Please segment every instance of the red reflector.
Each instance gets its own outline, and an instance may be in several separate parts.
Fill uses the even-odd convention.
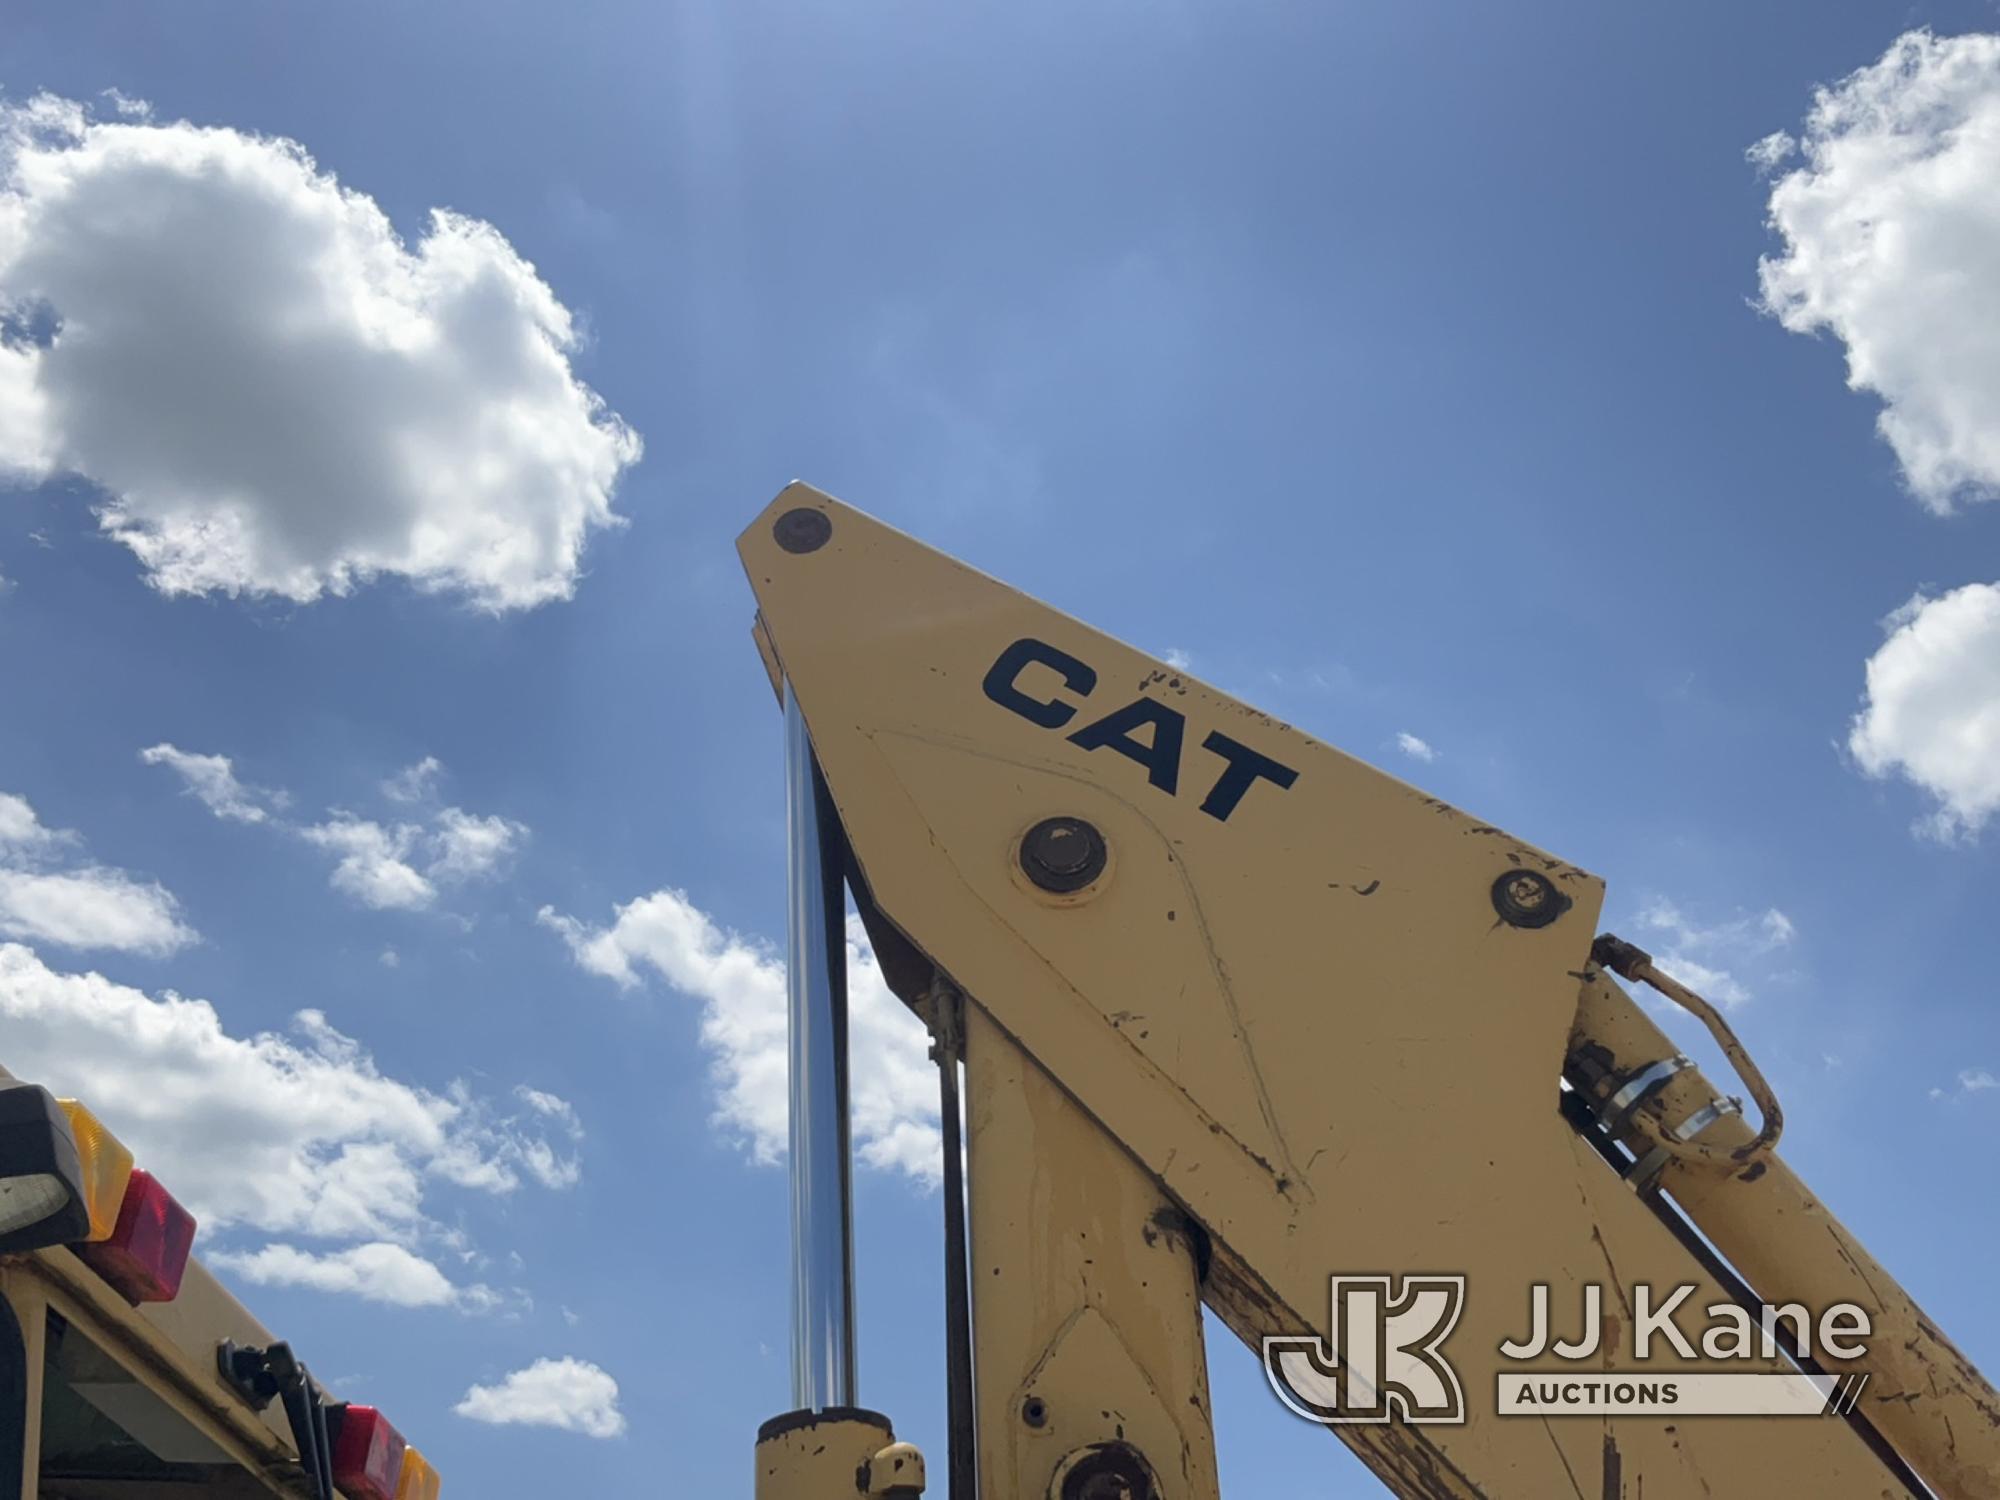
[[[195,1234],[196,1220],[147,1172],[134,1169],[130,1177],[114,1227],[108,1239],[71,1248],[132,1304],[173,1301],[179,1290]]]
[[[351,1500],[395,1500],[405,1452],[405,1440],[376,1408],[351,1404],[345,1407],[334,1442],[332,1468],[335,1485]]]

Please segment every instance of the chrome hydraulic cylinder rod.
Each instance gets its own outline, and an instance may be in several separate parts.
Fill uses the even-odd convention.
[[[801,711],[787,681],[784,692],[788,839],[788,955],[789,1157],[792,1251],[792,1393],[795,1409],[815,1410],[856,1404],[852,1253],[852,1209],[843,879],[840,832]]]

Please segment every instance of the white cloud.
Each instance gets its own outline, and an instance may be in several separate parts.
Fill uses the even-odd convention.
[[[556,1095],[524,1085],[517,1085],[515,1094],[538,1113],[562,1124],[573,1138],[580,1138],[583,1132],[576,1109],[570,1102]]]
[[[440,810],[430,829],[411,823],[384,824],[339,810],[326,822],[297,830],[307,842],[340,856],[331,877],[332,886],[374,909],[422,910],[436,902],[439,883],[454,884],[498,875],[529,834],[526,825],[503,817],[470,814],[455,806]]]
[[[446,807],[439,813],[431,836],[434,856],[427,872],[435,879],[457,881],[487,877],[497,873],[517,850],[529,832],[525,825],[503,817],[474,815],[455,807]]]
[[[101,487],[100,525],[135,553],[161,592],[272,595],[305,602],[388,575],[498,611],[569,597],[590,535],[618,523],[611,492],[641,443],[570,368],[578,342],[571,314],[495,228],[453,213],[434,210],[418,240],[406,244],[374,201],[323,172],[298,143],[131,113],[100,121],[80,105],[47,96],[0,107],[0,308],[44,309],[58,324],[54,338],[0,343],[0,468],[33,481],[70,470]]]
[[[2000,201],[1991,186],[2000,175],[2000,36],[1977,34],[1940,39],[1921,29],[1901,36],[1880,60],[1817,92],[1798,144],[1803,162],[1773,184],[1768,218],[1785,249],[1759,262],[1763,306],[1794,333],[1831,332],[1846,345],[1849,387],[1874,392],[1884,403],[1877,426],[1896,454],[1912,492],[1934,512],[2000,493],[2000,283],[1991,272],[2000,255]],[[1770,168],[1783,159],[1773,137],[1751,151]]]
[[[1752,994],[1730,971],[1710,966],[1693,958],[1684,950],[1675,949],[1659,955],[1657,961],[1662,972],[1717,1005],[1726,1008],[1733,1008],[1747,1002]]]
[[[1752,992],[1736,971],[1755,965],[1796,941],[1796,927],[1782,911],[1772,908],[1761,913],[1705,926],[1688,919],[1672,902],[1654,901],[1637,918],[1642,929],[1663,935],[1667,941],[1655,958],[1661,971],[1723,1008],[1739,1006],[1752,998]]]
[[[383,794],[394,802],[407,804],[426,800],[434,794],[436,784],[443,771],[442,763],[435,756],[426,756],[421,760],[397,772],[382,783]]]
[[[130,97],[115,87],[109,87],[100,91],[100,96],[106,99],[120,116],[130,119],[151,119],[153,108],[149,101]]]
[[[1746,148],[1745,157],[1761,176],[1769,176],[1797,152],[1798,142],[1786,131],[1774,131]]]
[[[461,1286],[454,1283],[432,1262],[399,1244],[376,1241],[318,1254],[284,1243],[268,1244],[253,1252],[207,1251],[203,1257],[209,1264],[260,1285],[296,1286],[404,1307],[454,1307],[468,1311],[486,1311],[499,1304],[501,1297],[484,1285]]]
[[[237,777],[229,756],[186,752],[168,743],[140,752],[145,764],[168,766],[180,775],[187,788],[219,817],[277,828],[337,857],[330,884],[366,906],[379,910],[424,910],[437,902],[439,886],[498,876],[528,838],[530,830],[520,822],[497,815],[474,814],[452,805],[435,810],[427,824],[404,821],[385,823],[336,808],[320,823],[296,826],[267,810],[289,805],[288,793],[245,786]],[[428,801],[444,768],[435,757],[428,757],[385,780],[380,787],[387,799],[405,804]]]
[[[1188,671],[1192,669],[1193,661],[1191,654],[1178,648],[1168,648],[1163,654],[1162,659],[1171,667],[1180,671]]]
[[[497,1386],[472,1386],[453,1410],[459,1415],[486,1423],[552,1427],[596,1438],[615,1438],[625,1431],[625,1420],[618,1408],[618,1384],[611,1375],[592,1363],[568,1357],[560,1359],[539,1359],[526,1368],[509,1373]]]
[[[72,832],[45,828],[26,799],[14,794],[0,794],[0,936],[51,943],[70,948],[116,950],[163,957],[197,940],[197,934],[181,921],[177,900],[159,883],[139,880],[124,871],[73,859],[80,842]]]
[[[166,765],[180,776],[189,792],[219,818],[250,823],[265,822],[269,816],[268,806],[284,806],[285,795],[247,786],[237,779],[230,757],[186,752],[167,742],[143,750],[139,756],[146,765]]]
[[[2000,1088],[2000,1079],[1990,1069],[1980,1067],[1961,1070],[1956,1076],[1955,1087],[1933,1086],[1928,1089],[1928,1097],[1934,1101],[1961,1100],[1968,1096]]]
[[[0,850],[11,849],[17,852],[44,848],[62,837],[59,833],[42,825],[31,804],[19,794],[0,793]]]
[[[545,1186],[555,1188],[571,1186],[580,1179],[580,1163],[573,1157],[563,1158],[544,1140],[537,1140],[521,1153],[520,1164],[522,1168]],[[524,1085],[516,1085],[514,1095],[552,1127],[560,1129],[571,1142],[580,1142],[585,1133],[575,1106],[559,1096]]]
[[[1431,745],[1414,734],[1405,731],[1397,733],[1396,740],[1397,748],[1405,755],[1421,762],[1428,763],[1435,761],[1438,754]]]
[[[137,881],[120,871],[98,866],[69,871],[0,870],[0,935],[80,949],[119,950],[155,956],[168,955],[196,940],[196,933],[179,920],[177,901],[158,883]]]
[[[334,887],[373,909],[419,910],[435,902],[437,888],[408,862],[422,830],[411,824],[387,826],[337,811],[328,822],[300,829],[300,834],[307,842],[340,856],[330,879]]]
[[[455,1085],[439,1093],[383,1075],[363,1048],[310,1009],[297,1014],[290,1034],[232,1035],[212,1004],[166,991],[156,998],[93,973],[58,973],[26,946],[0,943],[0,1024],[8,1068],[64,1094],[84,1099],[211,1231],[233,1227],[345,1239],[409,1242],[430,1227],[424,1204],[437,1180],[498,1194],[515,1191],[525,1177],[547,1183],[575,1170],[574,1158],[558,1154],[538,1127]]]
[[[612,925],[598,929],[544,907],[539,919],[563,936],[580,966],[629,988],[649,969],[675,990],[701,1003],[701,1040],[710,1055],[717,1100],[714,1121],[761,1163],[782,1160],[788,1137],[785,973],[782,959],[767,946],[721,930],[681,892],[668,888],[617,907]],[[865,1164],[934,1182],[939,1174],[938,1086],[926,1030],[885,984],[858,919],[849,919],[847,938],[852,1124],[856,1153]]]
[[[1759,264],[1764,306],[1794,332],[1832,332],[1846,347],[1850,385],[1881,397],[1879,424],[1913,493],[1936,513],[2000,495],[2000,285],[1990,271],[2000,259],[2000,201],[1990,187],[2000,176],[2000,36],[1977,34],[1940,38],[1920,29],[1901,36],[1879,60],[1818,93],[1798,141],[1779,133],[1752,148],[1752,160],[1768,170],[1799,157],[1770,191],[1770,221],[1784,248]],[[1849,728],[1848,749],[1867,775],[1906,778],[1933,801],[1919,831],[1946,841],[1975,836],[2000,807],[2000,583],[1975,582],[1934,597],[1920,593],[1887,621],[1888,637],[1867,663],[1864,704]]]
[[[1945,840],[1976,834],[2000,806],[2000,584],[1975,584],[1932,598],[1919,594],[1887,620],[1888,638],[1867,663],[1865,705],[1852,723],[1848,747],[1863,770],[1877,778],[1899,773],[1934,798],[1936,810],[1921,828]]]

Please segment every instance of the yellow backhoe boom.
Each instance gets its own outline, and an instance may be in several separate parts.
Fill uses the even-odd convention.
[[[952,1075],[964,1058],[977,1492],[988,1500],[1196,1499],[1217,1493],[1199,1303],[1259,1354],[1289,1405],[1326,1423],[1396,1495],[1434,1500],[1695,1500],[1699,1497],[2000,1497],[2000,1399],[1774,1152],[1778,1105],[1725,1025],[1718,1034],[1758,1106],[1754,1125],[1683,1057],[1612,975],[1619,974],[1703,1010],[1638,950],[1600,936],[1601,879],[1014,591],[803,485],[792,485],[740,537],[766,669],[808,731],[844,872],[893,988],[930,1023]],[[804,1402],[759,1448],[759,1495],[895,1494],[886,1424],[840,1400]],[[821,1407],[839,1483],[793,1454]],[[1806,1390],[1833,1415],[1752,1414]],[[1795,1304],[1765,1334],[1763,1305]]]

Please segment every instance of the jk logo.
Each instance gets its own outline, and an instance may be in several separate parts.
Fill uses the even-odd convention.
[[[1313,1335],[1268,1337],[1264,1341],[1264,1365],[1273,1390],[1293,1413],[1317,1423],[1464,1423],[1464,1396],[1456,1373],[1439,1349],[1462,1315],[1466,1289],[1464,1276],[1410,1276],[1397,1279],[1387,1276],[1332,1277],[1330,1343]]]

